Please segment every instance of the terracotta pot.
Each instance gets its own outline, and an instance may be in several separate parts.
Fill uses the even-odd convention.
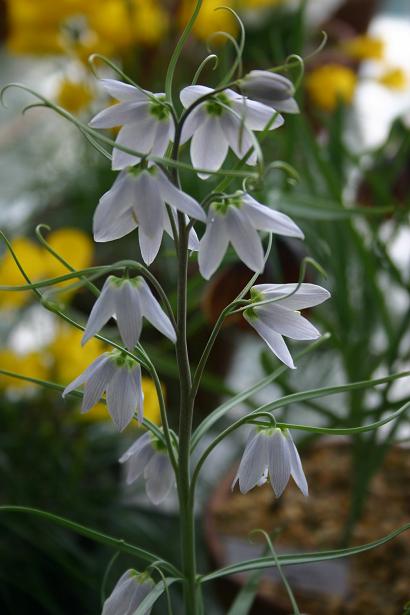
[[[249,531],[259,527],[270,533],[279,528],[283,529],[274,545],[279,553],[318,551],[340,548],[340,541],[349,508],[351,483],[351,446],[345,442],[334,444],[325,441],[313,446],[301,456],[310,487],[310,498],[304,498],[293,484],[288,486],[283,496],[277,501],[269,485],[255,489],[245,496],[236,491],[232,493],[230,488],[236,468],[219,484],[209,501],[205,515],[205,536],[213,565],[217,568],[243,560],[260,556],[264,548],[263,540],[255,536],[249,541]],[[408,586],[408,571],[410,567],[410,533],[404,533],[386,545],[354,557],[300,566],[288,566],[284,570],[295,594],[301,612],[318,615],[399,615],[409,597]],[[407,522],[410,514],[410,460],[407,449],[396,447],[389,452],[381,469],[371,484],[362,519],[355,527],[351,544],[362,544],[378,539]],[[292,608],[275,568],[264,573],[252,614],[289,615]],[[227,608],[245,579],[243,575],[219,580],[218,590],[223,603]]]

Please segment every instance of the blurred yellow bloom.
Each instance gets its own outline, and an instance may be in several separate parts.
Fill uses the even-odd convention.
[[[387,70],[378,78],[378,82],[382,85],[391,89],[396,90],[404,90],[408,85],[408,81],[405,73],[402,68],[396,67],[398,68],[392,68]]]
[[[107,346],[102,342],[94,337],[82,348],[81,343],[83,332],[72,327],[63,325],[59,327],[56,337],[47,349],[51,356],[53,361],[53,379],[60,384],[66,385],[74,379],[83,371],[101,354],[107,350]]]
[[[349,104],[352,100],[356,88],[357,78],[353,70],[342,65],[334,64],[327,64],[314,70],[307,75],[305,83],[308,94],[314,104],[318,107],[326,111],[331,111],[335,109],[339,101]]]
[[[379,38],[366,35],[361,35],[346,41],[342,45],[342,50],[350,57],[357,60],[379,60],[383,59],[385,46],[383,40]]]
[[[30,240],[23,237],[14,239],[11,243],[12,247],[26,272],[31,280],[35,281],[41,279],[45,273],[45,267],[43,251],[40,247]],[[14,261],[10,253],[7,251],[0,260],[0,284],[9,286],[26,284],[26,282]],[[0,307],[8,309],[23,306],[30,298],[33,292],[11,292],[0,292]]]
[[[238,5],[242,8],[252,9],[255,8],[257,9],[262,8],[268,8],[278,6],[287,1],[285,0],[240,0]]]
[[[7,43],[9,50],[15,53],[36,53],[34,54],[73,52],[83,61],[90,53],[97,52],[110,55],[123,52],[136,43],[149,45],[158,43],[163,37],[169,26],[169,16],[159,0],[63,0],[51,3],[47,0],[8,0],[9,35]]]
[[[47,240],[48,244],[73,267],[78,270],[88,267],[92,263],[93,255],[93,243],[89,235],[79,229],[67,227],[53,231],[48,235]],[[56,277],[67,273],[67,268],[63,265],[48,252],[45,251],[45,264],[49,277]]]
[[[215,31],[224,31],[236,36],[238,29],[238,25],[233,15],[225,9],[215,10],[222,6],[233,7],[235,4],[234,0],[229,0],[221,2],[221,0],[204,0],[202,7],[193,29],[193,33],[200,39],[206,41]],[[182,0],[181,21],[182,25],[186,24],[193,12],[194,4],[191,0]],[[226,40],[221,37],[217,37],[214,42],[223,42]]]
[[[93,94],[87,83],[78,81],[74,81],[66,78],[61,81],[58,88],[56,96],[57,103],[65,109],[74,114],[87,108],[93,99]]]
[[[49,371],[47,367],[43,356],[39,352],[34,352],[22,355],[15,353],[10,350],[4,350],[0,352],[0,369],[11,371],[27,376],[44,380],[47,380],[49,376]],[[38,386],[29,382],[0,374],[0,390],[5,389],[9,390],[30,388]]]

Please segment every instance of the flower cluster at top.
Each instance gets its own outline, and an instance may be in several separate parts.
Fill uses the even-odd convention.
[[[264,267],[264,256],[260,231],[303,239],[303,232],[288,216],[261,203],[243,189],[230,194],[214,192],[208,200],[208,210],[179,186],[164,168],[170,160],[166,156],[171,146],[174,152],[190,141],[190,156],[193,169],[203,181],[222,169],[229,150],[242,162],[252,166],[257,164],[259,152],[255,134],[260,131],[273,131],[285,123],[281,113],[298,113],[293,84],[286,77],[267,71],[253,71],[237,82],[240,92],[227,87],[216,90],[200,85],[185,87],[179,95],[184,110],[180,121],[175,121],[175,113],[163,93],[152,93],[133,85],[110,79],[103,80],[103,86],[118,102],[97,114],[90,122],[91,129],[108,129],[120,125],[112,156],[112,166],[119,174],[110,190],[102,196],[95,212],[93,226],[95,241],[102,242],[118,239],[137,229],[142,260],[149,266],[159,253],[164,231],[176,239],[178,223],[187,224],[189,250],[198,252],[199,271],[208,280],[219,267],[230,243],[240,258],[253,272],[261,273]],[[103,353],[65,389],[65,395],[84,384],[83,411],[87,412],[106,393],[107,407],[118,430],[124,429],[138,410],[138,420],[143,421],[143,401],[140,365],[134,353],[140,338],[144,318],[172,342],[177,342],[173,314],[165,312],[142,275],[135,278],[109,276],[89,316],[83,339],[84,345],[114,317],[125,349]],[[321,334],[298,311],[320,304],[329,297],[329,292],[315,284],[254,285],[243,316],[278,358],[290,368],[295,367],[283,336],[298,340],[316,339]],[[198,220],[205,228],[200,240],[193,226]]]

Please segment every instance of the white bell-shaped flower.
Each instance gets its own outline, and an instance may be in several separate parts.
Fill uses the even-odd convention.
[[[256,272],[262,272],[264,264],[264,256],[261,240],[257,231],[265,231],[281,235],[303,239],[304,237],[302,230],[286,215],[261,204],[248,194],[243,192],[238,192],[233,196],[214,201],[210,206],[208,211],[206,231],[199,244],[199,268],[203,277],[209,279],[219,266],[230,243],[232,244],[240,259],[252,270]]]
[[[129,569],[120,577],[111,594],[105,601],[103,606],[102,615],[134,615],[137,609],[153,588],[155,584],[151,577],[146,573],[139,573],[133,569]],[[147,609],[143,615],[149,615],[152,609]]]
[[[274,354],[291,369],[296,368],[285,342],[283,336],[296,340],[312,340],[320,337],[320,332],[305,318],[301,315],[299,310],[315,306],[324,302],[330,297],[330,293],[320,286],[306,283],[298,284],[263,284],[253,286],[251,290],[251,298],[254,303],[250,308],[244,311],[244,317],[263,339]],[[271,300],[273,302],[258,306],[258,302]]]
[[[126,463],[126,480],[128,484],[132,483],[142,475],[144,476],[147,495],[153,504],[158,505],[165,499],[170,492],[175,482],[175,477],[173,468],[167,451],[162,442],[154,436],[150,432],[146,432],[144,435],[140,436],[132,446],[124,453],[120,459],[120,463]]]
[[[93,128],[101,128],[106,129],[121,126],[115,142],[124,147],[135,150],[142,154],[150,154],[160,157],[165,155],[169,143],[174,137],[174,123],[169,109],[165,104],[165,95],[161,93],[153,94],[116,80],[104,79],[101,84],[112,97],[120,102],[105,109],[97,114],[88,124]],[[134,165],[140,161],[139,157],[125,152],[114,147],[112,159],[112,169],[119,170]]]
[[[183,126],[181,138],[181,145],[192,138],[190,149],[191,160],[194,167],[214,171],[219,170],[227,155],[230,147],[238,158],[243,158],[248,151],[254,144],[253,131],[263,131],[272,120],[270,131],[279,127],[285,122],[282,117],[269,107],[259,102],[250,99],[230,89],[226,89],[222,92],[217,93],[198,105],[189,115]],[[203,96],[212,93],[213,89],[200,85],[184,87],[179,96],[185,109],[189,107]],[[255,150],[247,160],[247,164],[256,165],[257,157]],[[205,173],[198,173],[203,180],[209,176]]]
[[[138,412],[138,419],[141,423],[143,419],[143,396],[141,380],[141,369],[139,363],[120,351],[115,350],[101,355],[80,375],[67,386],[63,393],[63,397],[84,384],[84,394],[82,404],[82,412],[85,413],[98,403],[105,392],[108,410],[117,429],[121,431],[130,423],[136,411]]]
[[[246,493],[256,486],[261,486],[269,478],[276,497],[280,497],[284,490],[291,475],[304,496],[308,496],[308,486],[297,449],[289,431],[271,427],[267,428],[258,428],[250,437],[244,451],[237,474],[232,485],[232,490],[238,481],[241,493]]]
[[[100,295],[92,308],[82,340],[83,345],[98,332],[102,329],[111,317],[115,316],[120,334],[125,346],[130,350],[134,348],[140,338],[143,318],[147,319],[151,324],[172,341],[176,341],[175,331],[169,319],[154,296],[144,278],[140,276],[131,279],[109,276],[105,282]]]
[[[94,215],[93,225],[94,239],[98,242],[111,241],[123,237],[138,227],[139,231],[139,241],[142,257],[147,264],[151,264],[158,252],[161,244],[164,230],[168,233],[172,232],[166,207],[166,203],[174,210],[181,212],[192,218],[205,221],[207,216],[199,203],[187,194],[175,187],[160,168],[156,166],[145,168],[141,166],[121,171],[110,190],[103,195],[100,200]],[[191,250],[196,248],[195,235],[191,235]]]
[[[282,75],[272,72],[264,70],[253,70],[239,81],[240,88],[243,93],[253,99],[262,103],[267,106],[271,107],[277,111],[287,113],[299,113],[299,106],[294,98],[295,90],[292,82]]]

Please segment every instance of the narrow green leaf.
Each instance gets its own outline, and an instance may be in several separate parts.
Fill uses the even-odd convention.
[[[179,575],[179,571],[170,563],[144,549],[135,546],[122,539],[118,539],[102,533],[96,530],[92,529],[60,516],[39,509],[22,506],[11,506],[0,506],[0,512],[20,513],[24,513],[39,517],[47,521],[66,528],[77,534],[84,536],[94,541],[111,547],[118,551],[124,552],[139,558],[150,563],[158,563],[162,564],[163,568],[168,570],[173,574]]]
[[[410,522],[379,539],[370,543],[353,547],[343,549],[301,554],[291,554],[278,556],[281,566],[311,563],[322,561],[332,560],[359,554],[381,546],[389,542],[402,533],[410,529]],[[263,557],[258,559],[249,560],[236,564],[231,565],[204,576],[199,581],[203,583],[234,574],[276,566],[274,557]]]

